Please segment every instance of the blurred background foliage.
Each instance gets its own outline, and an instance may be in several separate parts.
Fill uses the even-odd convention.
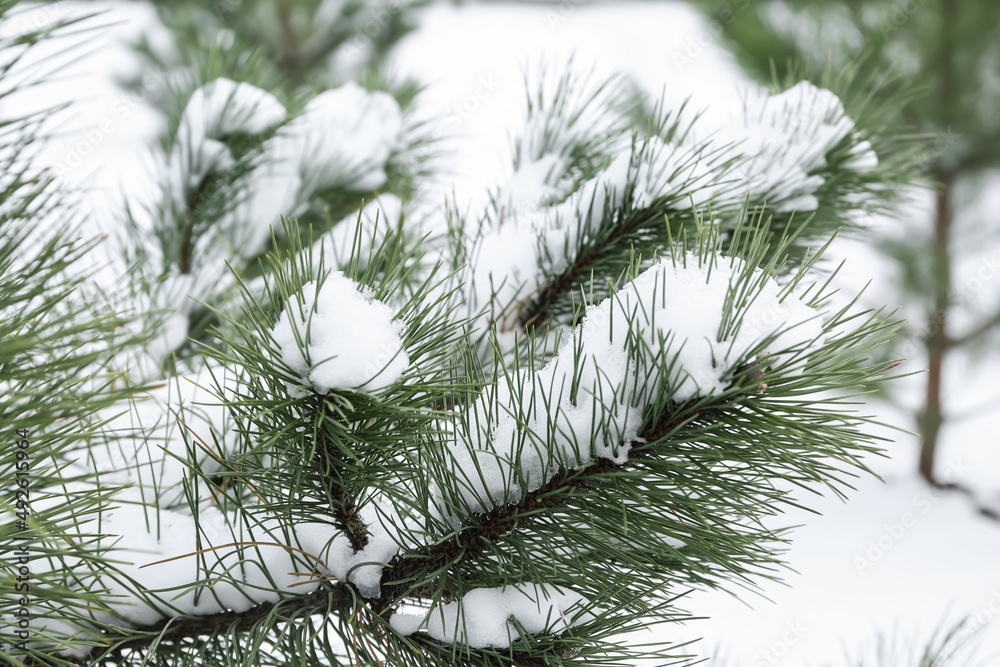
[[[931,483],[942,484],[934,463],[946,418],[944,370],[950,354],[960,347],[974,352],[995,341],[1000,319],[1000,303],[988,303],[984,309],[956,280],[956,269],[962,258],[996,242],[1000,229],[995,215],[981,221],[970,206],[991,183],[991,171],[1000,168],[1000,89],[1000,3],[989,0],[693,0],[748,73],[765,83],[792,77],[818,79],[828,72],[852,70],[873,82],[867,93],[876,98],[897,95],[901,81],[917,86],[917,94],[905,104],[896,105],[893,121],[925,135],[925,149],[911,157],[912,166],[922,171],[933,194],[932,212],[926,219],[899,213],[886,231],[879,247],[897,263],[901,298],[911,319],[906,336],[899,341],[901,354],[923,360],[923,405],[913,420],[921,438],[920,474]]]
[[[431,0],[151,0],[163,24],[172,31],[173,48],[166,48],[143,37],[135,45],[149,67],[173,74],[174,88],[161,90],[161,99],[149,100],[155,107],[177,116],[188,98],[177,89],[192,90],[218,77],[249,83],[279,96],[285,103],[356,80],[370,89],[389,90],[405,108],[419,89],[414,81],[393,81],[384,68],[386,54],[401,38],[416,28],[415,10],[428,4]],[[140,81],[130,81],[126,86],[140,86]]]

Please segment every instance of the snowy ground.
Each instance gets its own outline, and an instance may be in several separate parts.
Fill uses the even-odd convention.
[[[687,599],[686,608],[708,618],[671,631],[670,639],[705,638],[693,649],[706,656],[718,652],[731,666],[844,664],[844,652],[856,655],[881,631],[920,642],[945,621],[968,615],[980,629],[980,664],[1000,664],[1000,525],[977,514],[964,496],[940,494],[917,481],[915,438],[891,432],[890,458],[870,462],[885,481],[862,477],[846,503],[830,497],[807,500],[822,516],[790,511],[777,525],[802,525],[787,556],[792,568],[783,585],[766,583],[760,595],[695,592]],[[435,5],[425,12],[421,28],[402,43],[390,63],[396,72],[431,84],[422,102],[432,122],[454,149],[446,174],[437,182],[441,193],[455,191],[461,201],[472,201],[503,176],[509,148],[507,132],[516,127],[523,99],[523,71],[545,60],[558,68],[573,54],[577,64],[630,73],[639,86],[676,104],[689,95],[713,117],[723,117],[750,85],[716,43],[711,27],[682,2],[618,2],[591,6],[580,0],[544,6],[508,4]],[[120,193],[143,191],[148,155],[137,147],[150,145],[160,127],[141,95],[124,94],[112,81],[131,67],[127,49],[115,40],[154,29],[151,11],[130,2],[114,16],[128,21],[106,31],[89,58],[63,67],[64,81],[48,93],[56,98],[80,100],[73,115],[64,119],[64,137],[45,156],[55,171],[71,181],[99,189],[91,199],[96,210],[120,199]],[[975,488],[982,501],[1000,505],[1000,352],[987,346],[977,357],[957,357],[947,371],[948,411],[964,416],[947,429],[940,459],[953,480]],[[852,260],[842,280],[846,291],[856,291],[872,278],[869,302],[895,303],[894,275],[865,243],[842,243],[836,251]],[[1000,286],[995,238],[959,268],[968,303],[994,303]],[[874,407],[884,420],[912,430],[907,412],[882,404]],[[919,378],[900,391],[900,401],[908,407],[919,401]],[[155,72],[140,72],[151,87],[165,85]],[[72,5],[59,3],[41,11],[58,12]],[[908,363],[907,370],[920,370],[921,358]],[[999,185],[983,197],[997,199]],[[987,201],[976,210],[989,211]]]

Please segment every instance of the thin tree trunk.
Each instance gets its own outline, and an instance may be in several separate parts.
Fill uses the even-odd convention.
[[[937,199],[933,253],[935,294],[933,307],[928,320],[928,331],[926,343],[928,354],[928,369],[925,405],[919,417],[919,424],[922,438],[919,466],[919,472],[929,483],[936,483],[934,472],[935,457],[944,418],[941,399],[943,367],[949,341],[947,324],[951,283],[951,261],[949,245],[952,221],[951,200],[953,180],[950,176],[942,179]]]
[[[932,254],[933,270],[933,306],[929,317],[926,344],[928,356],[928,371],[924,409],[918,416],[921,439],[919,474],[930,483],[935,485],[935,458],[944,419],[942,404],[942,389],[944,362],[950,345],[948,326],[952,273],[950,247],[952,220],[952,193],[958,174],[953,166],[944,164],[940,160],[933,171],[938,185]],[[956,97],[953,56],[955,44],[955,20],[957,13],[957,0],[942,0],[940,15],[941,43],[936,65],[940,68],[938,126],[942,128],[951,128],[954,117]]]

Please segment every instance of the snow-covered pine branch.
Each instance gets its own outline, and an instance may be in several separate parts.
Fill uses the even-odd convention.
[[[804,81],[777,95],[757,94],[722,127],[706,128],[684,110],[654,110],[649,128],[636,128],[625,119],[629,111],[613,104],[623,96],[613,80],[602,84],[564,77],[546,86],[554,91],[540,95],[530,111],[526,128],[515,144],[514,174],[495,196],[480,225],[466,241],[468,300],[474,313],[482,313],[483,331],[495,323],[501,333],[546,323],[565,324],[575,311],[579,292],[607,294],[607,286],[620,278],[621,268],[635,251],[649,259],[674,238],[694,233],[709,210],[729,236],[738,224],[756,226],[777,213],[790,227],[775,225],[769,240],[775,248],[789,229],[800,235],[790,259],[802,260],[802,249],[850,224],[850,212],[878,203],[877,157],[833,94]],[[585,119],[581,127],[593,126],[600,142],[583,129],[559,126],[560,116]],[[821,199],[827,215],[816,218]]]
[[[293,115],[278,94],[219,78],[193,92],[164,157],[162,196],[129,259],[137,285],[131,296],[145,344],[109,345],[116,364],[150,386],[85,399],[77,407],[104,429],[84,440],[65,439],[54,452],[35,509],[62,522],[63,530],[33,533],[49,550],[34,572],[49,588],[44,626],[20,657],[30,664],[283,664],[291,654],[308,664],[529,664],[615,660],[641,652],[614,639],[626,630],[686,618],[672,598],[691,586],[728,586],[775,574],[780,536],[761,526],[761,517],[779,512],[790,485],[839,487],[877,442],[844,395],[865,390],[885,369],[866,357],[893,329],[877,313],[829,312],[823,281],[814,280],[815,242],[830,230],[776,216],[794,208],[832,208],[829,220],[847,216],[879,174],[864,139],[830,93],[805,85],[749,103],[726,129],[704,132],[678,109],[641,128],[613,81],[581,93],[568,76],[531,101],[527,131],[515,150],[517,172],[477,223],[465,221],[455,257],[426,268],[425,248],[404,230],[403,192],[384,193],[359,209],[360,200],[389,181],[396,156],[408,146],[406,117],[393,97],[349,84],[313,96]]]
[[[222,306],[236,292],[230,266],[252,275],[260,258],[270,248],[273,234],[283,243],[282,215],[315,227],[333,261],[348,263],[356,229],[357,207],[362,198],[375,199],[376,189],[385,192],[361,212],[361,231],[366,249],[398,227],[403,215],[400,194],[407,197],[414,173],[394,183],[388,182],[388,171],[420,170],[420,164],[404,155],[415,138],[415,128],[389,93],[367,91],[352,83],[316,95],[289,121],[285,106],[269,93],[248,84],[219,78],[192,92],[158,173],[163,183],[162,192],[144,215],[135,214],[128,222],[128,235],[121,243],[131,282],[122,288],[133,295],[121,307],[135,309],[142,331],[156,331],[143,351],[128,359],[135,378],[150,379],[192,354],[189,337],[199,339],[213,320],[205,305]]]
[[[755,572],[775,559],[766,546],[771,537],[753,523],[784,495],[752,468],[765,461],[783,474],[818,481],[837,470],[826,459],[848,455],[866,441],[853,418],[819,410],[794,398],[800,392],[842,387],[856,357],[884,325],[873,321],[856,330],[838,313],[821,328],[817,286],[792,290],[753,266],[763,259],[758,238],[746,236],[745,257],[721,257],[716,227],[647,269],[634,265],[630,279],[615,295],[588,308],[579,325],[544,368],[505,369],[474,383],[453,375],[464,332],[436,278],[403,303],[393,303],[394,271],[347,276],[334,271],[313,282],[319,260],[305,247],[298,262],[276,264],[267,289],[283,307],[246,313],[239,344],[219,352],[218,367],[240,369],[237,383],[218,381],[238,425],[239,443],[223,451],[223,422],[185,419],[187,451],[168,450],[157,474],[144,474],[145,457],[104,468],[104,483],[135,483],[103,517],[115,537],[114,567],[99,574],[102,584],[120,595],[95,622],[139,626],[122,649],[156,635],[184,646],[181,638],[261,606],[317,613],[331,605],[382,630],[381,657],[427,634],[443,652],[457,640],[473,665],[472,651],[516,647],[521,631],[556,634],[578,624],[581,630],[560,640],[587,646],[635,616],[635,606],[658,586],[687,582],[721,585],[733,574]],[[186,501],[148,506],[151,488],[170,488],[183,488]],[[604,552],[606,578],[587,582],[594,554]],[[767,432],[768,450],[755,452],[747,436]],[[628,509],[630,528],[606,520]],[[721,499],[708,489],[722,483],[730,495]],[[457,409],[442,410],[441,398],[450,394]],[[522,544],[509,552],[502,547],[514,538]],[[171,617],[193,619],[181,624],[163,624]]]

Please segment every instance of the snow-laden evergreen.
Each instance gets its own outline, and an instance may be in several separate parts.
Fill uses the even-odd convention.
[[[133,240],[120,246],[130,288],[107,301],[122,315],[98,345],[120,384],[87,412],[94,433],[60,445],[35,508],[61,529],[35,533],[57,554],[32,570],[50,584],[44,634],[31,641],[32,663],[58,664],[64,657],[137,665],[149,656],[174,664],[278,663],[293,652],[314,664],[486,664],[615,659],[638,652],[613,640],[625,628],[683,618],[671,598],[689,586],[721,586],[774,573],[777,537],[759,523],[786,501],[787,484],[838,487],[876,441],[844,395],[867,389],[886,369],[866,358],[894,328],[877,314],[833,309],[817,257],[833,228],[896,176],[874,157],[871,130],[847,117],[835,94],[807,83],[747,103],[724,133],[704,133],[682,110],[626,103],[616,80],[595,85],[568,74],[538,84],[508,179],[478,216],[443,206],[444,233],[424,236],[407,201],[421,185],[418,131],[402,94],[347,83],[298,98],[220,76],[188,92],[160,162],[162,186],[148,219],[129,218]],[[62,615],[59,595],[87,602]],[[99,524],[79,536],[82,517]]]

